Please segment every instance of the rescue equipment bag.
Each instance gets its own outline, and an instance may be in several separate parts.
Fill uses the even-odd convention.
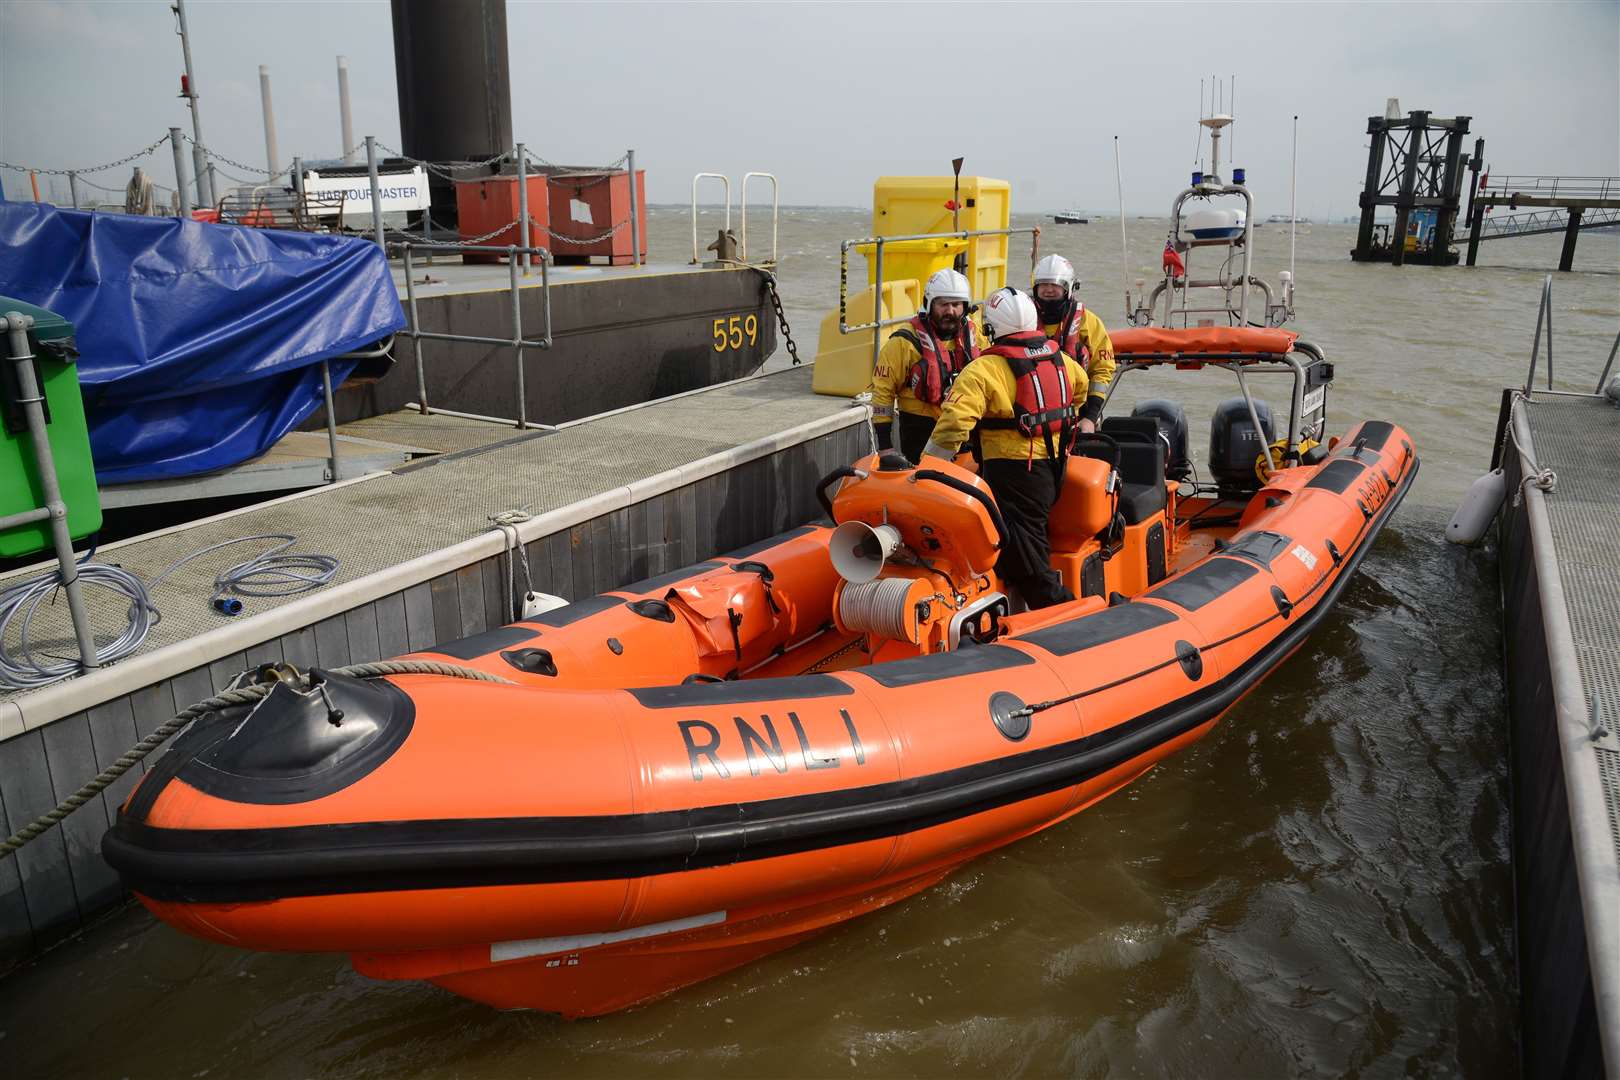
[[[949,353],[942,346],[923,313],[919,313],[895,333],[915,347],[920,355],[908,374],[907,387],[919,401],[935,406],[943,403],[957,374],[980,353],[968,320],[964,318],[957,336],[955,351]]]

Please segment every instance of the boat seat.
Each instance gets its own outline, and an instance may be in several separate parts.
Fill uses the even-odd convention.
[[[1167,448],[1160,437],[1157,423],[1152,417],[1107,417],[1100,431],[1116,439],[1120,453],[1120,477],[1119,510],[1128,525],[1140,524],[1168,507],[1165,478]],[[1110,455],[1105,447],[1094,443],[1080,448],[1082,454],[1107,460]]]

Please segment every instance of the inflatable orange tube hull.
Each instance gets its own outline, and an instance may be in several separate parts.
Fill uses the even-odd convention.
[[[853,639],[829,628],[836,577],[826,569],[827,528],[802,528],[764,545],[423,654],[503,674],[514,686],[414,674],[366,681],[329,676],[322,695],[278,687],[252,710],[199,721],[140,782],[103,845],[108,858],[157,916],[200,937],[259,949],[346,952],[363,974],[425,980],[500,1008],[536,1008],[578,1017],[609,1012],[720,973],[928,887],[969,859],[1069,818],[1195,740],[1296,648],[1331,605],[1415,475],[1418,462],[1406,433],[1386,423],[1320,465],[1279,471],[1215,551],[1115,607],[1095,597],[1009,619],[994,642],[848,668]]]

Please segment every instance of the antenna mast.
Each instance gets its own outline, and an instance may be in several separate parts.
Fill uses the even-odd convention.
[[[1128,321],[1131,316],[1131,303],[1129,282],[1128,251],[1122,189],[1122,181],[1120,163],[1119,138],[1116,134],[1114,138],[1114,152],[1116,167],[1116,187],[1118,198],[1122,251],[1122,281],[1125,303],[1125,316]]]

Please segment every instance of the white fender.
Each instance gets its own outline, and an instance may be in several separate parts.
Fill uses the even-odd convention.
[[[1495,518],[1505,498],[1506,484],[1504,470],[1498,468],[1473,481],[1446,530],[1446,539],[1453,544],[1470,545],[1477,543]]]

